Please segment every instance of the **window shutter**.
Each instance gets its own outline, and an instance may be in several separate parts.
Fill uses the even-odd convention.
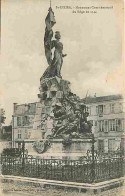
[[[111,121],[109,119],[108,124],[109,132],[111,129]]]
[[[107,106],[103,105],[103,114],[106,114],[106,107]]]
[[[104,132],[108,132],[108,121],[106,120],[104,120]]]
[[[122,118],[121,122],[122,126],[122,130],[124,130],[124,120]]]
[[[96,113],[98,116],[98,106],[96,106]]]

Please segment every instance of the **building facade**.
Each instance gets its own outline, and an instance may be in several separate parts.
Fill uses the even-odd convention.
[[[85,103],[86,103],[89,109],[89,115],[88,120],[92,121],[93,125],[93,132],[95,136],[96,141],[95,145],[97,150],[101,152],[106,152],[115,151],[120,148],[124,146],[125,121],[125,120],[124,99],[123,99],[122,95],[109,95],[111,96],[93,97],[89,97],[85,99]]]
[[[17,103],[14,103],[14,106],[12,120],[12,138],[13,146],[15,146],[15,142],[18,142],[19,144],[19,141],[26,140],[29,138],[30,138],[31,130],[36,130],[41,129],[40,125],[41,121],[40,116],[41,108],[41,104],[38,102],[34,102],[36,103],[31,103],[18,105]],[[37,134],[36,132],[35,134]]]

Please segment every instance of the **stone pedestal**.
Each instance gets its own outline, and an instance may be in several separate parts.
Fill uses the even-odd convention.
[[[47,151],[41,154],[38,153],[33,147],[33,141],[26,143],[26,145],[25,145],[28,150],[28,154],[33,156],[34,157],[38,157],[44,159],[56,159],[73,160],[78,160],[82,158],[82,157],[87,155],[87,152],[89,149],[90,151],[92,146],[91,139],[90,139],[84,138],[86,139],[72,139],[72,140],[71,144],[67,145],[65,145],[63,139],[51,139],[50,142],[50,146],[47,150]]]
[[[70,87],[70,82],[57,77],[53,77],[51,78],[47,78],[40,81],[40,94],[37,95],[40,99],[40,103],[36,110],[36,114],[34,122],[33,130],[29,134],[29,140],[26,146],[29,155],[38,156],[44,159],[51,159],[49,158],[58,159],[64,159],[79,160],[81,157],[86,156],[87,150],[91,150],[92,142],[91,127],[89,123],[87,125],[87,117],[88,113],[87,108],[81,99],[76,95],[71,92]],[[32,142],[29,141],[32,140]]]
[[[66,145],[62,143],[65,142],[61,139],[53,139],[52,141],[51,139],[51,144],[52,142],[50,149],[47,150],[46,154],[47,156],[51,156],[51,158],[56,158],[68,160],[79,160],[81,157],[86,156],[88,150],[91,150],[91,145],[92,147],[91,140],[89,139],[72,139],[71,144]]]
[[[40,81],[40,86],[39,91],[40,89],[40,94],[38,94],[38,96],[42,105],[41,110],[41,128],[43,136],[43,138],[47,138],[48,135],[50,135],[51,131],[53,128],[53,108],[57,102],[62,102],[63,98],[70,92],[70,82],[57,77],[52,77],[54,78],[47,78],[43,80]]]

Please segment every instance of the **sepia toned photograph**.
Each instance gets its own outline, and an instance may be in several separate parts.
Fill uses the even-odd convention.
[[[1,30],[0,69],[0,196],[41,196],[92,196],[96,195],[103,196],[125,196],[125,78],[124,55],[124,0],[116,0],[1,0]]]

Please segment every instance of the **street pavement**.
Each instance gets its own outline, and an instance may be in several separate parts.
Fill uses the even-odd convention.
[[[10,192],[8,189],[8,191],[4,191],[2,194],[2,195],[0,193],[0,196],[31,196],[35,195],[33,196],[94,196],[94,195],[93,193],[89,194],[91,193],[83,193],[73,192],[61,190],[47,189],[39,190],[34,188],[34,189],[28,191],[28,189],[26,192],[26,188],[24,191],[17,192],[19,191],[14,191]],[[123,187],[116,188],[101,192],[102,193],[95,194],[95,195],[102,196],[125,196],[125,186],[121,186]]]

